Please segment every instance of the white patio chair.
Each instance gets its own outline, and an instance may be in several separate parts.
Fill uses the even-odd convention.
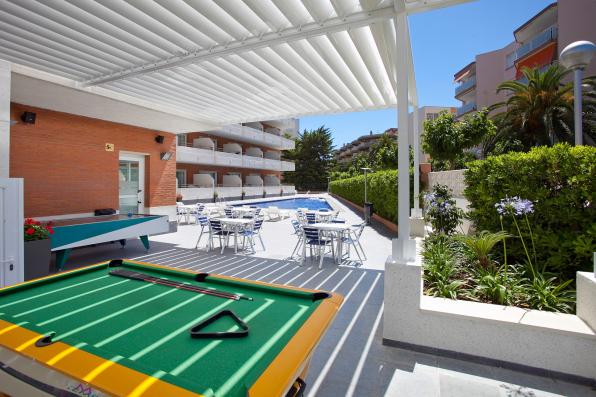
[[[347,230],[342,239],[342,245],[348,247],[347,252],[347,256],[349,259],[350,251],[350,246],[353,246],[356,253],[362,266],[363,260],[367,260],[367,258],[360,241],[359,241],[365,227],[366,227],[366,223],[364,222],[360,224]],[[340,253],[341,258],[343,259],[344,255]],[[359,254],[362,253],[362,256]]]

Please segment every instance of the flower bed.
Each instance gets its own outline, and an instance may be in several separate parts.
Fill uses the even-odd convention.
[[[425,240],[423,254],[425,292],[429,295],[454,299],[462,299],[504,305],[512,305],[524,308],[571,313],[575,308],[575,292],[571,286],[573,279],[561,279],[562,274],[549,272],[543,263],[541,267],[538,261],[534,235],[529,218],[534,213],[534,202],[517,197],[503,199],[496,203],[493,209],[500,217],[501,231],[493,232],[484,230],[476,235],[466,235],[454,233],[463,216],[462,211],[454,207],[454,200],[450,197],[447,187],[439,185],[434,188],[433,192],[426,195],[426,219],[432,224],[434,232]],[[523,248],[523,256],[510,258],[507,251],[509,241],[518,240]],[[503,226],[505,220],[509,220],[515,225],[516,235],[508,234]]]

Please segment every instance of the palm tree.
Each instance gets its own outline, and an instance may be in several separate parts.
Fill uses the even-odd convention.
[[[499,135],[503,135],[520,140],[526,150],[533,146],[544,145],[552,145],[558,142],[573,142],[573,86],[571,82],[563,84],[563,80],[571,72],[557,65],[552,65],[544,71],[526,68],[522,69],[523,81],[506,81],[498,86],[497,93],[503,92],[507,93],[507,100],[494,105],[489,109],[494,110],[505,108],[504,112],[495,116],[500,128]],[[583,83],[589,87],[584,96],[584,141],[588,144],[594,145],[593,133],[596,122],[596,114],[593,110],[596,105],[596,97],[594,93],[594,78],[586,78]]]

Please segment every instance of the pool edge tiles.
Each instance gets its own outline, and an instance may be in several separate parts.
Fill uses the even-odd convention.
[[[69,353],[69,360],[74,356],[80,355],[79,350],[84,352],[93,356],[98,360],[104,360],[104,364],[99,364],[107,367],[106,370],[113,375],[114,368],[124,367],[129,371],[135,371],[140,375],[146,377],[144,385],[149,387],[143,395],[147,396],[152,395],[160,395],[156,393],[152,394],[153,383],[157,385],[164,383],[192,390],[194,394],[187,395],[199,395],[195,393],[203,391],[198,387],[202,387],[206,384],[203,382],[188,384],[192,379],[185,376],[181,377],[170,376],[168,373],[157,371],[154,372],[151,368],[156,366],[154,365],[146,366],[141,368],[136,365],[145,365],[146,363],[140,363],[132,364],[128,358],[117,359],[118,363],[114,363],[109,359],[113,359],[112,354],[118,350],[99,351],[100,349],[85,347],[80,349],[72,348],[78,341],[69,337],[62,342],[57,342],[51,346],[61,345],[66,349],[70,349],[77,353]],[[250,371],[256,371],[257,375],[251,376],[240,377],[241,381],[231,386],[238,392],[237,385],[244,385],[247,387],[257,385],[260,379],[266,377],[271,368],[279,357],[290,345],[295,344],[304,345],[304,340],[296,342],[297,335],[304,329],[305,325],[313,316],[320,311],[320,307],[333,307],[331,315],[323,322],[322,331],[326,330],[333,319],[339,307],[337,300],[341,301],[341,297],[332,295],[333,299],[325,299],[321,301],[325,304],[311,305],[313,308],[305,319],[299,323],[296,330],[288,334],[287,340],[284,340],[282,344],[271,353],[271,359],[268,359],[264,369],[254,369],[251,367]],[[130,263],[145,264],[149,272],[151,268],[160,269],[164,271],[170,271],[177,275],[189,278],[198,273],[189,271],[185,272],[180,269],[171,269],[166,267],[134,261]],[[302,356],[309,356],[323,334],[321,333],[313,336],[311,341],[306,343],[311,344],[313,348],[308,348]],[[291,290],[311,293],[315,291],[298,288],[288,288],[280,286],[273,286],[278,290],[284,292]],[[99,264],[91,266],[85,269],[97,270],[107,269],[107,261]],[[237,280],[234,278],[215,275],[211,275],[215,280]],[[303,368],[296,364],[293,374],[299,375]],[[253,284],[261,286],[269,286],[271,284],[255,282],[250,282],[247,284]],[[113,388],[106,389],[99,387],[103,390],[110,393],[119,394],[119,390],[115,393]],[[41,337],[42,333],[22,328],[27,331],[32,332],[37,337]],[[33,356],[29,355],[30,358],[38,359],[35,355],[36,348],[32,348]],[[25,353],[31,353],[31,347],[29,346],[22,351]],[[64,372],[58,364],[50,367]],[[62,274],[57,276],[51,276],[48,278],[61,278],[68,274]],[[220,385],[215,383],[213,389],[219,389]],[[49,352],[50,350],[43,351],[45,349],[36,349],[43,353]],[[275,375],[273,379],[279,381],[279,375]],[[234,373],[237,367],[232,367],[230,370]],[[290,379],[288,385],[292,385],[294,379]],[[19,346],[8,346],[14,350]],[[0,339],[2,334],[2,327],[0,327]],[[237,279],[242,282],[247,283],[245,280]],[[45,363],[42,356],[40,362]],[[153,360],[149,360],[146,364],[150,364]],[[77,377],[77,372],[73,372],[74,376]],[[10,326],[11,322],[4,322]],[[84,268],[73,272],[85,270]],[[98,385],[103,383],[100,379]],[[23,327],[15,326],[15,329]],[[68,362],[61,359],[60,362]],[[212,383],[209,379],[206,383]],[[246,383],[250,377],[251,381]],[[181,356],[180,360],[185,358]],[[202,390],[208,392],[208,389]],[[178,393],[175,395],[184,395]],[[261,339],[265,336],[260,336]],[[284,385],[279,387],[285,387]]]

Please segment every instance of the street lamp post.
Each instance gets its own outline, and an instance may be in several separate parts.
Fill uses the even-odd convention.
[[[560,61],[563,66],[574,71],[574,121],[575,145],[582,145],[583,141],[582,121],[582,77],[583,71],[588,65],[596,52],[596,45],[588,41],[578,41],[570,44],[564,48],[560,55]]]
[[[372,215],[372,204],[368,202],[367,191],[367,173],[373,169],[367,167],[363,167],[360,169],[364,172],[365,180],[364,202],[364,214],[365,222],[370,225],[370,219]]]

